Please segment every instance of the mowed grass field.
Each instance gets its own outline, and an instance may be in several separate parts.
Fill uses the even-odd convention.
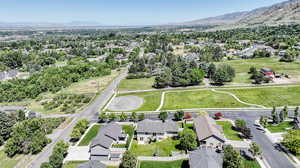
[[[183,109],[204,108],[221,108],[234,107],[232,108],[248,107],[247,105],[240,103],[237,101],[231,96],[226,94],[218,93],[208,90],[197,90],[193,91],[177,92],[172,92],[166,93],[165,98],[164,107],[163,105],[163,110],[170,110]]]
[[[291,75],[293,79],[293,77],[300,77],[300,62],[295,62],[289,63],[285,62],[281,62],[280,63],[278,59],[270,58],[259,58],[255,59],[251,59],[235,60],[226,61],[218,63],[216,64],[225,63],[231,65],[236,71],[236,77],[233,82],[234,83],[248,83],[252,82],[249,79],[250,75],[248,73],[251,66],[255,67],[259,70],[264,67],[265,67],[269,68],[273,70],[277,73],[283,73]]]
[[[241,100],[248,103],[262,105],[267,107],[280,106],[299,106],[300,104],[300,86],[292,86],[290,87],[273,87],[255,88],[241,89],[229,89],[223,90],[229,92],[230,92],[234,94]]]
[[[118,90],[119,89],[120,91],[124,91],[139,90],[143,90],[152,89],[152,85],[154,84],[154,79],[156,78],[152,77],[150,78],[133,79],[125,79],[120,82]]]

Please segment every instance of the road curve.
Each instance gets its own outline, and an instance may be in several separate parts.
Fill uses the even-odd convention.
[[[105,105],[113,95],[115,92],[121,80],[125,78],[127,74],[127,71],[126,71],[120,75],[110,83],[110,84],[91,104],[80,113],[74,115],[74,118],[72,122],[63,130],[61,132],[58,137],[45,147],[41,153],[30,163],[25,167],[30,168],[40,168],[40,165],[44,162],[48,161],[49,157],[52,153],[53,148],[58,141],[60,140],[69,141],[70,139],[70,134],[77,121],[82,118],[87,118],[85,119],[91,120],[98,116],[99,109],[103,108]]]

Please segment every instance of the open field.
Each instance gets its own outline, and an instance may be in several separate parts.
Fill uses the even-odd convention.
[[[177,152],[181,151],[179,150],[175,147],[179,144],[179,140],[174,140],[170,138],[157,142],[155,142],[150,144],[140,145],[137,144],[137,141],[133,141],[133,143],[130,150],[134,155],[139,156],[154,156],[152,155],[156,152],[158,152],[158,156],[164,157],[165,156],[170,156],[171,154],[171,152]]]
[[[273,70],[277,73],[283,73],[288,74],[292,76],[292,78],[299,78],[300,76],[300,62],[294,62],[290,63],[284,62],[279,62],[278,59],[270,58],[258,58],[256,59],[250,59],[244,60],[246,59],[239,60],[235,60],[220,62],[223,63],[230,64],[236,71],[236,77],[232,83],[248,83],[252,82],[249,79],[250,75],[248,73],[249,69],[253,66],[257,68],[258,70],[261,68],[265,67],[269,68]]]
[[[232,97],[230,95],[218,93],[215,93],[209,90],[196,90],[194,91],[178,92],[174,92],[166,93],[165,98],[165,102],[163,108],[163,110],[188,109],[197,108],[216,108],[237,107],[248,107],[248,106],[238,102]]]
[[[238,132],[232,129],[233,126],[232,125],[229,121],[216,121],[217,124],[222,126],[225,137],[230,140],[241,141],[242,141],[242,140],[239,135]]]
[[[179,160],[175,161],[165,162],[149,161],[142,161],[140,164],[139,168],[189,168],[188,160]]]
[[[227,89],[224,91],[230,92],[234,94],[241,100],[248,103],[262,105],[267,107],[278,106],[286,106],[284,105],[292,106],[296,106],[300,105],[300,86],[290,87],[286,87],[282,86],[284,87],[269,87],[261,88],[231,89]]]
[[[152,86],[154,82],[154,77],[152,77],[150,78],[133,79],[125,79],[120,82],[118,90],[119,89],[121,91],[139,90],[143,90],[152,89]]]
[[[290,129],[293,128],[294,124],[293,125],[293,121],[285,121],[277,125],[273,125],[270,123],[268,124],[266,128],[272,133],[284,132],[288,130],[286,129]]]
[[[92,139],[96,137],[98,132],[101,127],[102,126],[98,124],[94,124],[96,125],[93,125],[85,135],[83,139],[82,139],[78,145],[79,146],[85,146],[89,145],[92,140]]]

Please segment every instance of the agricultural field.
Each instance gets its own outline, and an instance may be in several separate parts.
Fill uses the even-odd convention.
[[[220,93],[216,93],[212,91],[208,90],[193,90],[195,91],[190,91],[172,92],[166,93],[165,98],[164,107],[163,105],[163,110],[171,110],[182,109],[203,108],[218,108],[237,107],[235,108],[242,107],[248,107],[248,106],[238,102],[232,97],[229,95]]]
[[[118,90],[119,89],[120,91],[124,91],[139,90],[143,90],[152,89],[152,86],[154,82],[154,77],[149,78],[133,79],[125,79],[120,82]]]
[[[278,59],[270,58],[259,58],[255,59],[250,59],[244,60],[246,59],[237,60],[233,60],[221,62],[222,63],[225,63],[231,65],[236,71],[236,76],[233,82],[231,83],[251,83],[251,80],[249,80],[250,75],[248,73],[251,66],[256,67],[258,70],[264,67],[269,68],[280,74],[282,73],[286,74],[291,75],[291,76],[293,80],[294,77],[295,83],[298,79],[300,83],[300,62],[281,62],[280,63]],[[216,63],[219,64],[221,64],[220,63]]]

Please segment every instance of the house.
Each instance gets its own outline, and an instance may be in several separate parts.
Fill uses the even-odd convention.
[[[111,149],[113,148],[113,144],[125,144],[127,139],[127,134],[123,134],[122,131],[122,127],[118,124],[112,123],[104,126],[100,129],[96,137],[92,140],[89,151],[90,153],[90,160],[106,161],[109,160],[117,160],[121,158],[122,157],[122,153],[118,152],[114,153],[115,152]]]
[[[264,76],[270,79],[274,79],[275,78],[275,74],[271,69],[267,68],[262,68],[260,71]]]
[[[176,122],[169,120],[165,121],[165,122],[153,120],[146,119],[137,123],[137,129],[136,131],[137,135],[137,139],[139,144],[143,144],[147,143],[152,140],[161,140],[165,139],[169,137],[173,137],[178,135],[178,132],[179,128]]]
[[[98,161],[92,160],[84,163],[79,164],[76,168],[106,168],[106,165]]]
[[[193,151],[189,153],[189,167],[192,168],[222,168],[222,164],[223,160],[222,159],[222,155],[216,152],[213,148],[209,147],[204,147],[197,150]]]
[[[3,112],[7,114],[11,114],[15,113],[19,111],[23,111],[25,112],[25,116],[29,118],[33,118],[40,117],[40,114],[37,112],[32,111],[23,106],[0,106],[0,112]]]
[[[194,119],[194,128],[196,132],[198,139],[199,143],[202,145],[203,145],[216,148],[221,149],[225,141],[224,134],[223,136],[223,131],[221,126],[216,124],[215,120],[214,120],[210,117],[207,115],[201,115]]]
[[[296,117],[298,118],[295,118],[294,127],[295,129],[300,130],[300,117]]]

